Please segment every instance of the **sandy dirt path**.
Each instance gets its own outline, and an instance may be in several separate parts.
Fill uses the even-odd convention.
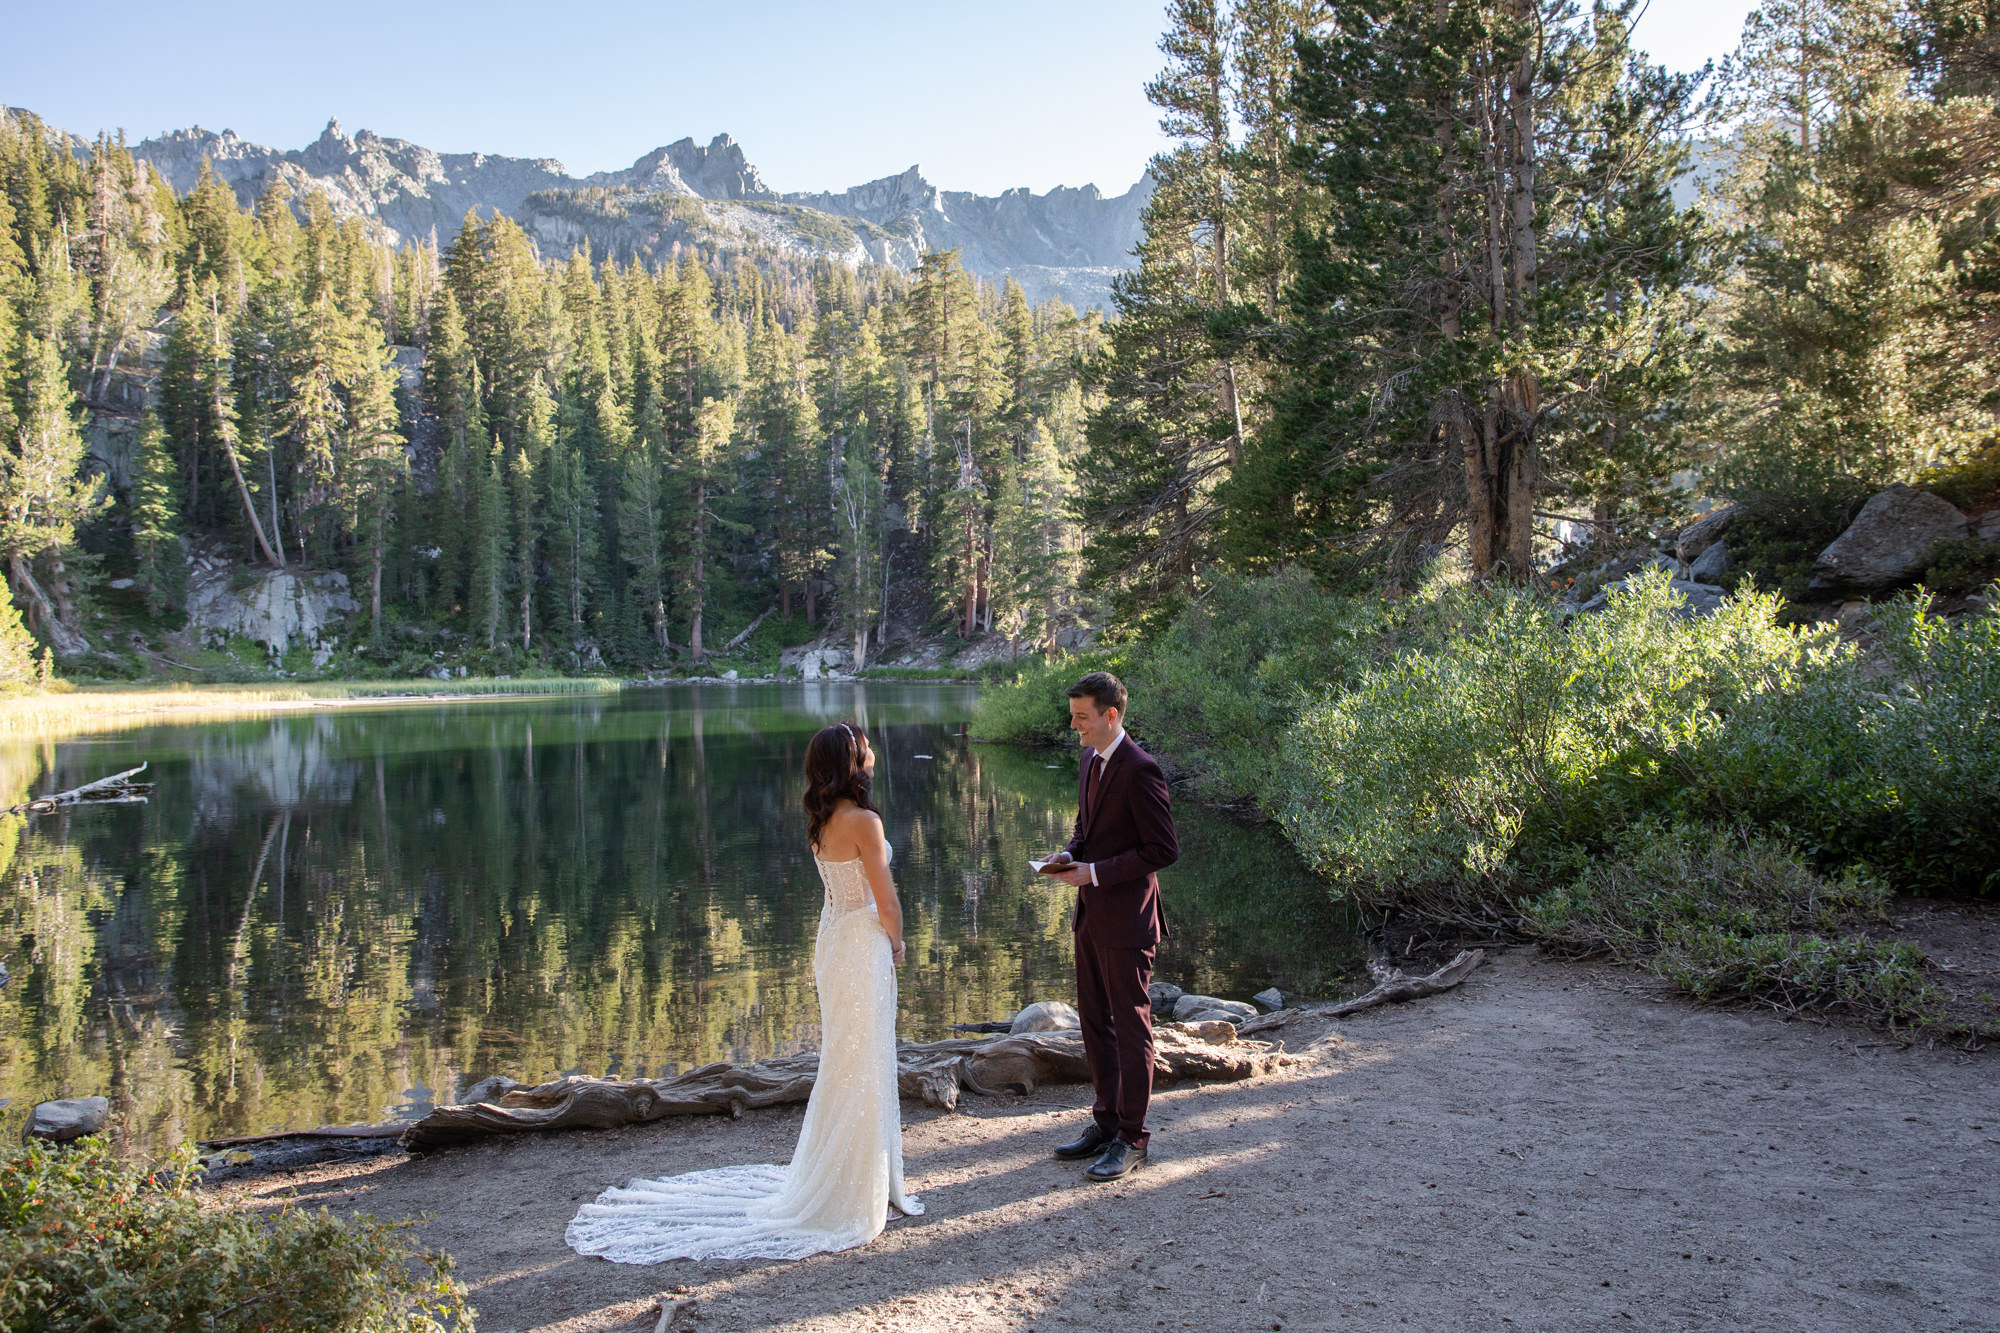
[[[618,1265],[571,1255],[561,1234],[576,1205],[628,1177],[789,1158],[800,1110],[487,1143],[419,1159],[391,1158],[229,1187],[230,1195],[267,1206],[284,1197],[394,1217],[433,1212],[424,1239],[457,1255],[486,1331],[653,1329],[664,1298],[675,1330],[1191,1330],[1436,1329],[2000,1330],[2000,1082],[1992,1056],[1900,1046],[1863,1031],[1689,1007],[1623,971],[1600,971],[1516,949],[1449,995],[1286,1033],[1308,1064],[1246,1085],[1168,1088],[1157,1095],[1153,1162],[1129,1182],[1093,1187],[1046,1151],[1082,1119],[1085,1090],[1061,1087],[1026,1098],[967,1098],[958,1116],[905,1106],[908,1173],[929,1207],[864,1249],[795,1263]]]

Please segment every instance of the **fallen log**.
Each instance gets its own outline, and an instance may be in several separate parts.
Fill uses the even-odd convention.
[[[1239,1029],[1240,1034],[1246,1036],[1283,1027],[1298,1018],[1309,1015],[1325,1018],[1341,1017],[1380,1005],[1431,996],[1458,986],[1486,960],[1483,948],[1460,951],[1451,961],[1429,974],[1413,978],[1393,967],[1377,973],[1378,984],[1364,995],[1335,1004],[1290,1008],[1246,1020]]]
[[[724,644],[719,655],[728,655],[748,639],[763,622],[778,608],[774,605],[758,616],[743,630]]]
[[[145,803],[152,788],[151,783],[135,783],[129,780],[145,770],[147,765],[143,763],[135,768],[97,780],[63,792],[35,799],[0,810],[0,814],[21,815],[37,815],[80,804],[122,804]]]
[[[402,1133],[405,1149],[422,1151],[501,1133],[589,1128],[605,1129],[683,1115],[729,1114],[807,1100],[817,1073],[818,1055],[805,1053],[747,1065],[709,1064],[663,1080],[614,1080],[572,1076],[532,1087],[511,1089],[493,1101],[437,1108]],[[961,1090],[991,1096],[1015,1088],[1028,1093],[1043,1085],[1090,1081],[1080,1032],[1068,1031],[902,1044],[897,1051],[899,1095],[945,1110],[955,1110]],[[1155,1078],[1232,1082],[1259,1076],[1299,1060],[1264,1043],[1241,1041],[1229,1023],[1161,1024],[1155,1027]]]

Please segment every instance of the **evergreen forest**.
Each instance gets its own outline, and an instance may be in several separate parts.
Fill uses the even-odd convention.
[[[1747,573],[1796,599],[1812,556],[1874,491],[1899,480],[1989,490],[1999,481],[2000,13],[1988,0],[1776,0],[1753,14],[1734,57],[1697,74],[1669,74],[1630,43],[1635,6],[1550,0],[1171,0],[1151,97],[1175,146],[1155,158],[1144,242],[1101,315],[973,279],[952,252],[930,252],[912,272],[696,241],[653,263],[545,252],[508,217],[468,215],[455,236],[392,248],[365,219],[272,190],[246,207],[213,173],[180,197],[108,134],[80,153],[26,112],[0,121],[0,512],[11,602],[0,674],[229,676],[224,643],[176,641],[196,580],[341,571],[356,603],[337,651],[249,664],[321,673],[706,673],[747,642],[833,644],[850,667],[908,663],[919,643],[1021,654],[1158,630],[1223,580],[1299,568],[1327,591],[1406,593],[1441,566],[1483,583],[1546,582],[1575,554],[1662,532],[1708,504],[1735,502]],[[1992,562],[1966,552],[1967,587]]]

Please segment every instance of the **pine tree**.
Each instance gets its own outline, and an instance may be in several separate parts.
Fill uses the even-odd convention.
[[[136,444],[135,471],[131,501],[137,587],[143,595],[148,614],[156,619],[180,606],[186,593],[187,563],[181,540],[177,469],[171,445],[157,415],[149,411],[142,416]]]
[[[1735,258],[1712,316],[1723,335],[1710,364],[1721,451],[1713,475],[1775,537],[1817,547],[1837,532],[1843,516],[1874,490],[1962,456],[1992,434],[1993,385],[2000,376],[2000,258],[1993,221],[2000,199],[2000,148],[1990,18],[1951,1],[1895,14],[1870,0],[1781,0],[1751,15],[1735,65],[1735,108],[1748,122],[1737,138],[1739,170],[1719,201],[1732,226]]]
[[[495,436],[490,440],[486,458],[477,466],[473,494],[475,502],[470,574],[470,621],[488,653],[495,651],[507,626],[506,605],[506,534],[507,512],[503,497],[503,447]]]
[[[687,530],[679,582],[688,608],[690,655],[696,663],[706,662],[704,623],[713,577],[712,544],[718,530],[727,526],[715,511],[717,494],[736,428],[734,403],[724,397],[703,402],[697,411],[695,431],[684,451],[679,474],[683,491]]]
[[[60,656],[77,656],[90,648],[77,624],[63,559],[74,543],[76,525],[102,505],[96,484],[82,476],[80,468],[88,449],[72,413],[76,396],[67,381],[60,353],[54,339],[29,334],[23,346],[24,392],[19,424],[13,448],[0,455],[0,552],[4,552],[15,588],[27,596],[37,626]],[[44,561],[47,588],[35,576],[33,564]]]
[[[1293,94],[1307,179],[1326,197],[1325,223],[1299,240],[1271,423],[1227,488],[1229,557],[1251,569],[1302,558],[1329,572],[1363,558],[1397,585],[1462,530],[1475,575],[1525,578],[1535,565],[1537,512],[1562,501],[1583,509],[1640,502],[1663,485],[1675,447],[1673,406],[1686,393],[1690,290],[1699,277],[1700,217],[1675,212],[1668,190],[1682,163],[1697,84],[1633,60],[1625,34],[1630,8],[1578,18],[1561,5],[1469,0],[1441,8],[1424,0],[1384,0],[1367,8],[1342,9],[1325,40],[1301,42]]]
[[[582,452],[586,422],[582,407],[566,400],[558,404],[554,440],[544,455],[549,561],[555,606],[563,636],[579,660],[590,655],[590,624],[596,601],[599,542],[595,496]]]
[[[361,359],[351,386],[347,418],[345,467],[350,504],[349,525],[358,535],[364,551],[364,566],[368,575],[371,630],[377,640],[381,639],[383,612],[382,584],[396,502],[407,467],[405,445],[393,397],[394,370],[386,362],[387,349],[381,344],[379,332],[370,325],[363,335]]]

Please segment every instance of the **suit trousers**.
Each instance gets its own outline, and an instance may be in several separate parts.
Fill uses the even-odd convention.
[[[1154,1052],[1149,984],[1156,948],[1108,947],[1096,944],[1087,920],[1074,936],[1078,990],[1078,1007],[1085,1050],[1096,1095],[1092,1114],[1102,1130],[1135,1145],[1144,1145],[1149,1137],[1145,1123],[1151,1088]]]

